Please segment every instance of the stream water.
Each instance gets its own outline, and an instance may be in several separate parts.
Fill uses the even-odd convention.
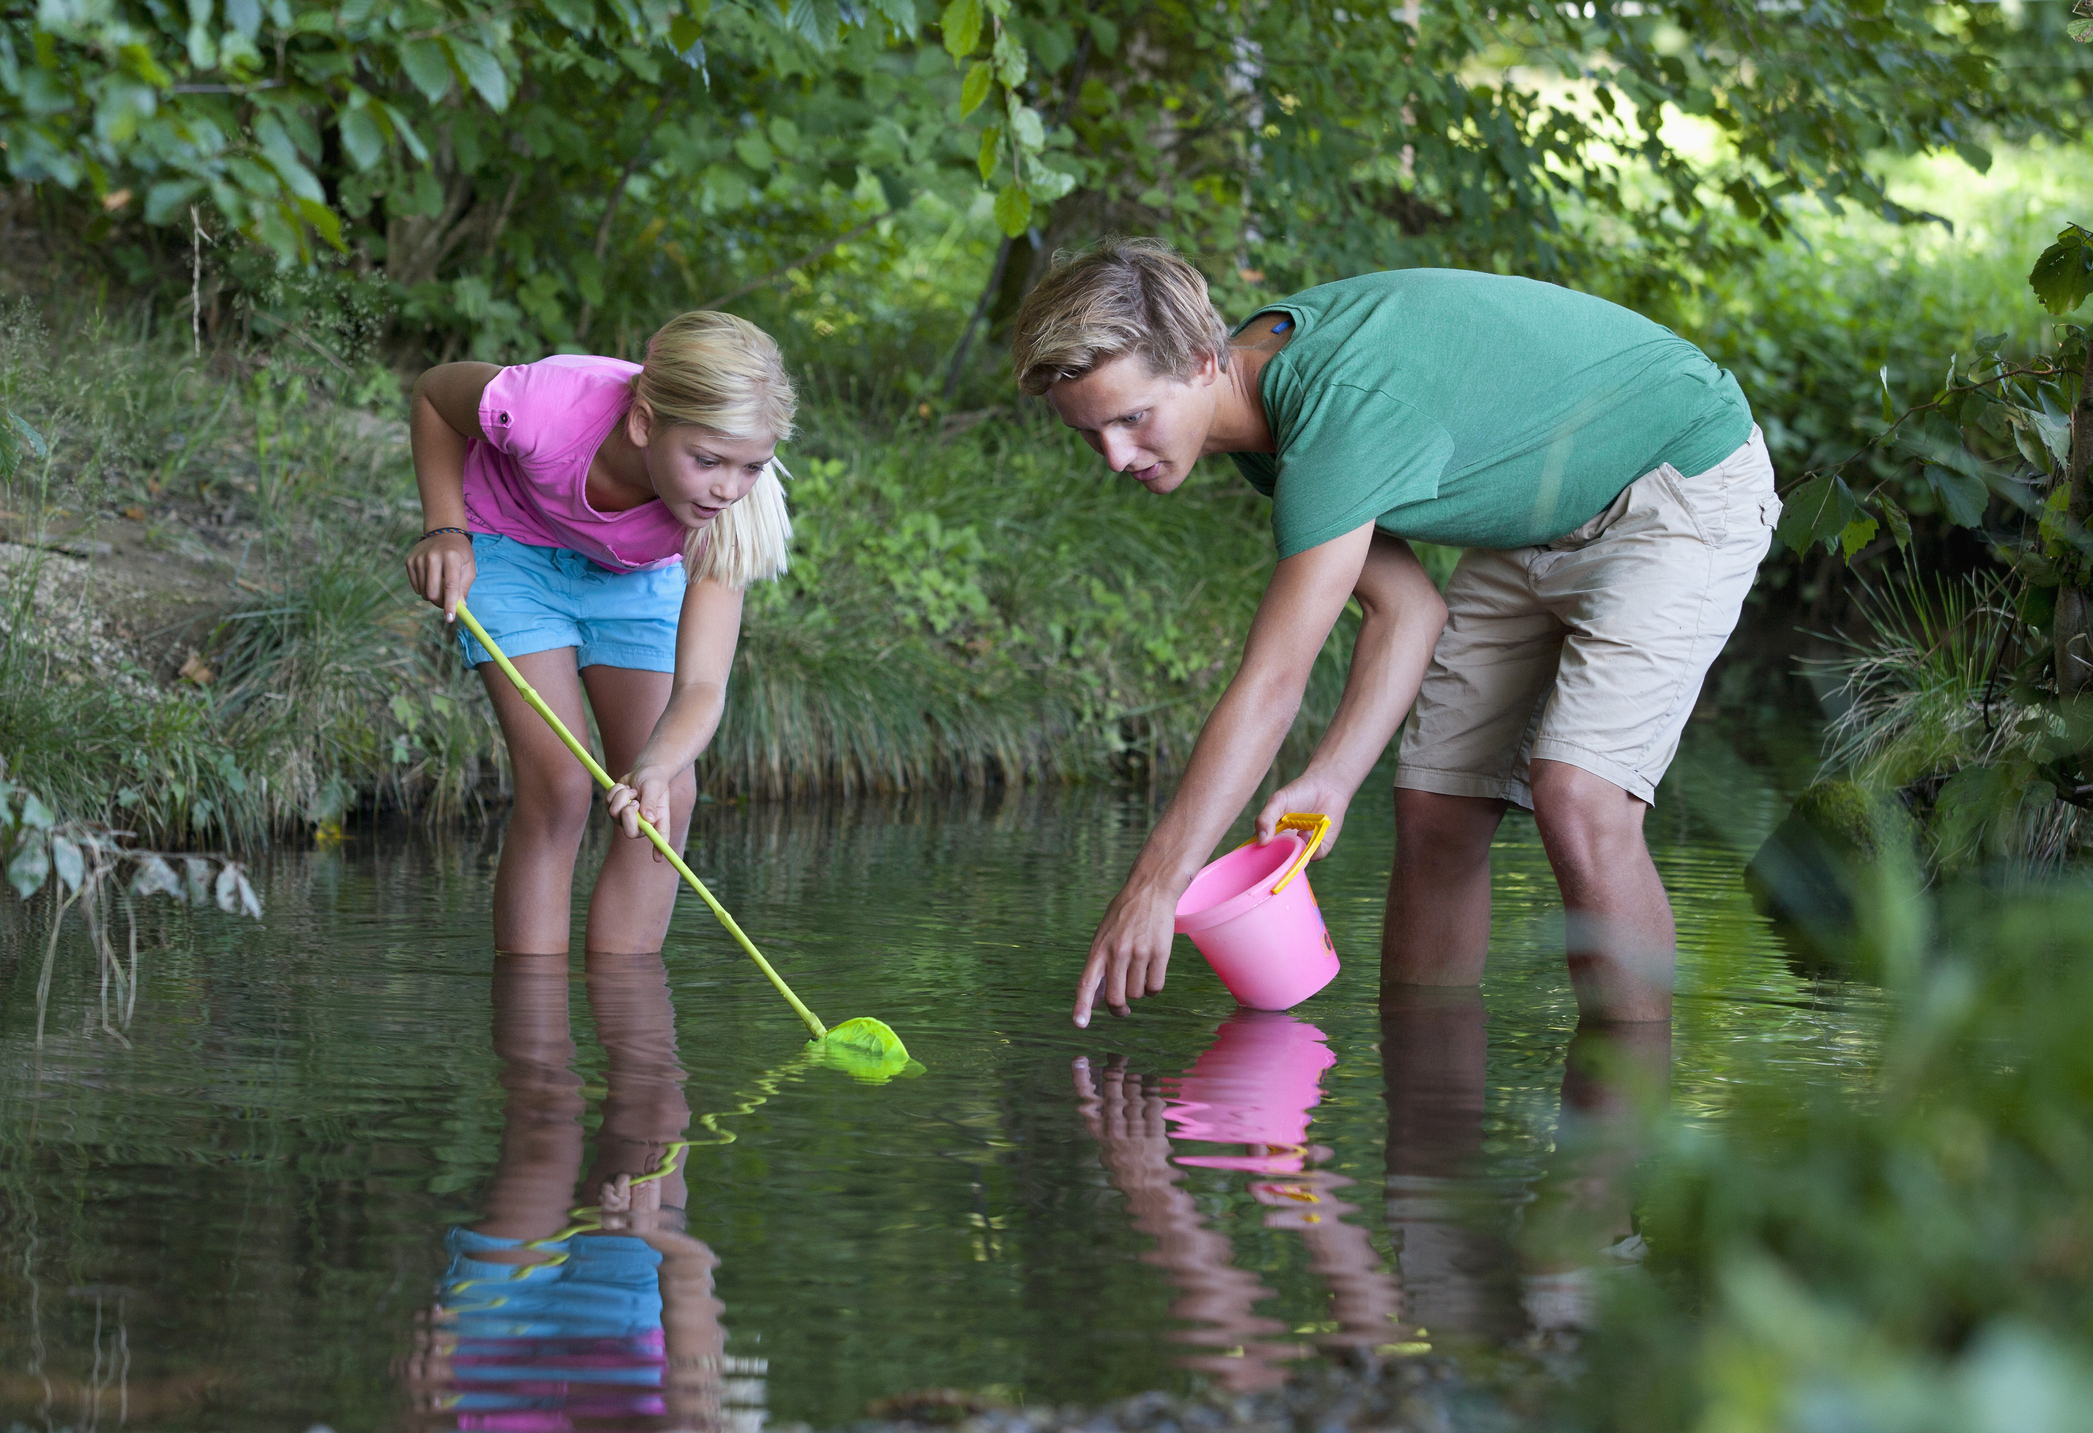
[[[1770,1077],[1839,1087],[1864,1080],[1879,1012],[1871,993],[1796,972],[1744,894],[1742,860],[1782,811],[1770,784],[1714,738],[1697,734],[1662,795],[1650,832],[1681,923],[1681,1001],[1669,1030],[1579,1033],[1562,965],[1556,896],[1530,822],[1514,817],[1499,837],[1492,967],[1481,992],[1375,1008],[1376,954],[1392,827],[1378,780],[1313,881],[1346,968],[1333,986],[1289,1015],[1246,1015],[1183,941],[1165,995],[1078,1032],[1065,1015],[1089,930],[1152,818],[1144,794],[1099,790],[928,797],[832,806],[702,808],[692,862],[824,1019],[876,1014],[902,1032],[924,1072],[875,1087],[797,1059],[805,1032],[693,899],[681,904],[664,963],[496,965],[484,932],[497,838],[388,829],[260,862],[263,923],[163,909],[144,922],[141,989],[124,1040],[103,1031],[103,998],[84,944],[62,943],[43,1045],[34,1044],[42,933],[16,920],[0,951],[0,1428],[304,1429],[830,1427],[922,1389],[1013,1401],[1090,1400],[1208,1380],[1254,1389],[1323,1347],[1462,1351],[1574,1341],[1604,1270],[1634,1266],[1635,1102],[1664,1095],[1691,1120],[1723,1120],[1739,1082]],[[672,1173],[624,1192],[639,1212],[570,1220],[615,1174]]]

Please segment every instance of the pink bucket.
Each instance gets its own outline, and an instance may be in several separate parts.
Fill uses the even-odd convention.
[[[1320,1103],[1322,1074],[1337,1062],[1322,1031],[1296,1017],[1261,1010],[1238,1010],[1219,1028],[1215,1042],[1183,1076],[1161,1082],[1167,1105],[1164,1116],[1176,1138],[1251,1147],[1247,1153],[1223,1155],[1176,1155],[1175,1164],[1271,1174],[1300,1173],[1309,1154],[1305,1143],[1313,1109]]]
[[[1283,829],[1269,844],[1244,846],[1207,865],[1190,884],[1176,907],[1175,931],[1189,936],[1237,1001],[1251,1009],[1286,1010],[1317,993],[1337,975],[1340,965],[1304,869],[1289,875],[1316,844],[1295,830]]]

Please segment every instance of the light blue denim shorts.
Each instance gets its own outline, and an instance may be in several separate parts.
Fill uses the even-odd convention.
[[[563,647],[575,647],[577,667],[599,665],[642,671],[674,672],[677,629],[686,581],[681,563],[629,573],[616,573],[569,549],[536,546],[498,535],[472,534],[476,576],[466,599],[474,615],[510,658]],[[476,667],[493,659],[460,624],[456,633],[468,663]]]

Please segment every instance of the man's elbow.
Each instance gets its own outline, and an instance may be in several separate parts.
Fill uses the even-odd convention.
[[[1434,644],[1445,627],[1449,614],[1445,599],[1435,587],[1426,587],[1411,606],[1410,620],[1416,624],[1416,629],[1428,642]]]

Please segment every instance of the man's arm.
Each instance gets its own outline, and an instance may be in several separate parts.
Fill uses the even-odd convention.
[[[1259,842],[1271,840],[1279,820],[1290,810],[1328,814],[1332,824],[1315,859],[1323,859],[1335,846],[1350,800],[1385,750],[1413,704],[1447,615],[1444,601],[1405,540],[1376,531],[1354,593],[1363,611],[1345,689],[1336,714],[1303,774],[1274,793],[1256,819]]]
[[[1375,530],[1370,524],[1279,562],[1255,617],[1238,671],[1201,731],[1180,786],[1098,929],[1078,986],[1073,1015],[1077,1026],[1086,1026],[1101,987],[1105,1004],[1123,1015],[1127,1000],[1162,989],[1172,942],[1176,901],[1262,780],[1293,722],[1316,657],[1368,563]]]

